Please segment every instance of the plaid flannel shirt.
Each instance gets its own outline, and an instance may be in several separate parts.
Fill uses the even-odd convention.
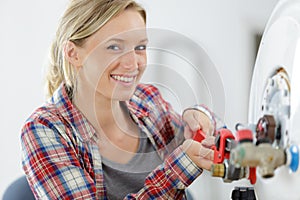
[[[100,154],[97,143],[98,139],[95,129],[72,103],[68,95],[65,85],[63,83],[54,94],[50,101],[43,106],[37,109],[28,119],[22,129],[21,139],[22,149],[22,165],[32,190],[37,199],[107,199]],[[133,194],[129,194],[123,199],[185,199],[185,194],[184,189],[189,185],[201,174],[202,170],[196,166],[179,146],[183,140],[183,123],[180,117],[162,97],[157,88],[151,85],[139,84],[132,98],[126,103],[132,117],[141,129],[145,132],[164,162],[146,177],[144,185],[139,192]]]

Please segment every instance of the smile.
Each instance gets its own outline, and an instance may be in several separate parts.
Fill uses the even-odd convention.
[[[131,77],[116,75],[111,75],[111,76],[114,80],[119,81],[126,83],[129,83],[133,82],[136,76],[129,76]]]

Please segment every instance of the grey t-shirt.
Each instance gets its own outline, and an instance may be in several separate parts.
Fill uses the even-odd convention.
[[[134,157],[126,164],[122,164],[114,162],[102,157],[102,165],[104,173],[104,181],[107,193],[108,199],[113,200],[123,199],[127,194],[131,193],[135,193],[139,191],[143,187],[146,176],[150,173],[159,165],[163,162],[161,158],[158,155],[150,141],[145,134],[141,131],[138,150]]]

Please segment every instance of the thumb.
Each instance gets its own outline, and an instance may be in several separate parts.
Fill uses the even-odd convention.
[[[185,126],[184,129],[184,138],[187,139],[192,139],[194,134],[193,133],[189,127],[190,126]]]

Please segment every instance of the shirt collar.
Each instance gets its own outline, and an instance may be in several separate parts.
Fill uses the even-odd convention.
[[[83,140],[83,141],[87,141],[91,139],[92,137],[97,135],[95,130],[93,126],[89,123],[86,117],[77,108],[72,102],[69,96],[66,85],[63,82],[59,87],[54,93],[51,99],[50,100],[51,103],[55,105],[60,113],[63,117],[63,119],[67,121],[69,123],[80,133],[80,138],[84,139]]]
[[[143,95],[141,91],[140,85],[138,85],[136,90],[134,93],[134,94],[130,100],[126,102],[126,104],[128,108],[130,113],[133,117],[138,117],[136,118],[141,119],[147,117],[148,117],[151,111],[148,104],[148,107],[144,99],[140,97]]]
[[[90,140],[93,136],[95,137],[97,136],[96,131],[93,126],[89,123],[87,119],[81,112],[72,102],[69,96],[69,93],[65,84],[63,82],[59,87],[54,93],[50,101],[53,104],[55,104],[63,118],[68,121],[68,123],[72,124],[72,127],[75,127],[80,134],[80,137],[85,141]],[[133,96],[130,100],[125,102],[131,115],[134,120],[138,123],[138,121],[146,117],[148,117],[151,110],[146,106],[144,101],[141,97],[141,93],[138,87]]]

